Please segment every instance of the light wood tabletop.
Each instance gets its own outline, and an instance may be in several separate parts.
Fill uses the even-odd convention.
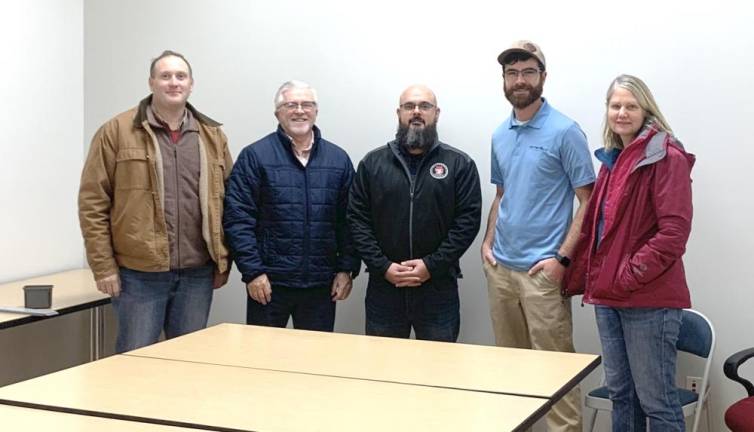
[[[51,308],[62,314],[74,312],[103,305],[110,302],[110,297],[98,291],[90,269],[76,269],[17,281],[0,284],[0,305],[12,307],[24,307],[24,285],[53,285],[52,292],[52,303]],[[45,318],[26,314],[0,312],[0,329],[10,327]]]
[[[135,431],[146,432],[180,432],[197,431],[192,429],[120,420],[50,411],[6,405],[0,405],[0,424],[3,430],[10,431],[45,431],[68,432],[131,432]]]
[[[220,324],[182,337],[169,340],[127,353],[129,355],[255,368],[434,386],[550,398],[558,398],[579,382],[600,363],[600,357],[592,354],[577,354],[493,347],[488,346],[376,337],[230,324]]]
[[[11,401],[35,404],[39,407],[58,407],[84,414],[92,412],[163,420],[179,426],[261,431],[419,431],[423,430],[440,431],[501,431],[516,430],[523,424],[527,426],[550,406],[547,399],[504,395],[499,394],[306,374],[118,355],[45,376],[0,388],[0,401]]]

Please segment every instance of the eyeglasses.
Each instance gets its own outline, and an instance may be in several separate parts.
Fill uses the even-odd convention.
[[[515,81],[521,76],[528,81],[532,80],[539,75],[541,71],[537,69],[533,68],[527,68],[522,70],[510,69],[506,69],[503,74],[505,80],[511,81]]]
[[[425,112],[429,111],[436,106],[428,102],[422,102],[418,104],[413,102],[407,102],[399,106],[401,109],[408,112],[414,111],[418,107],[420,111]]]
[[[295,111],[299,109],[308,112],[310,112],[317,108],[317,103],[313,101],[304,101],[302,102],[286,102],[279,105],[278,104],[278,108],[283,108],[289,111]]]

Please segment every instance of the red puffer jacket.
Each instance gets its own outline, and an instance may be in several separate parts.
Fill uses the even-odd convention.
[[[690,307],[690,299],[682,259],[690,232],[692,216],[691,182],[690,173],[695,160],[672,135],[658,130],[652,123],[646,125],[634,141],[621,152],[612,169],[602,166],[586,211],[579,239],[563,284],[563,295],[584,294],[584,302],[615,307],[659,307],[682,308]],[[601,207],[603,215],[602,237],[598,245],[596,240]]]

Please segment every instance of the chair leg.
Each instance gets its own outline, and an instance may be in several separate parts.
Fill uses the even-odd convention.
[[[598,411],[597,409],[590,409],[592,408],[588,409],[586,423],[588,426],[587,431],[592,432],[594,431],[594,429],[596,422],[596,418]]]

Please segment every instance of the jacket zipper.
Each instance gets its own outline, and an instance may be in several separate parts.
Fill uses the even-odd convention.
[[[310,199],[309,194],[308,171],[305,165],[303,168],[305,192],[305,209],[304,232],[304,285],[307,286],[309,279],[309,258],[310,236],[309,222],[310,216]],[[311,163],[311,153],[307,164]]]
[[[178,162],[177,145],[173,144],[174,152],[174,173],[176,190],[175,191],[176,195],[175,197],[176,203],[175,207],[176,217],[175,237],[176,247],[176,265],[177,269],[181,268],[180,239],[180,198],[178,168]]]
[[[410,206],[409,209],[409,259],[414,259],[413,246],[413,220],[414,206],[415,184],[415,177],[412,176],[408,167],[406,163],[402,157],[398,153],[397,157],[400,162],[409,181],[410,188],[409,189]],[[417,167],[417,173],[418,173],[420,167]]]
[[[414,260],[413,245],[413,223],[414,203],[415,181],[412,177],[410,183],[410,203],[409,226],[409,248],[410,258]]]

